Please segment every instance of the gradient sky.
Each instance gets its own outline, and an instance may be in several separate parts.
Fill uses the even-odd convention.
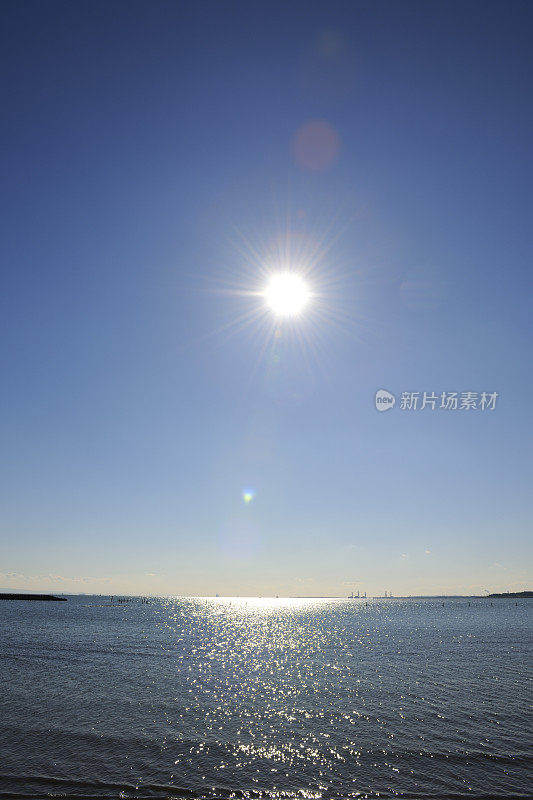
[[[17,2],[2,3],[2,172],[3,184],[0,331],[1,375],[0,588],[118,593],[346,595],[354,589],[374,594],[465,593],[532,588],[531,501],[532,470],[531,274],[532,7],[530,2],[66,2]],[[276,250],[297,253],[318,296],[295,326],[241,319],[260,310],[264,271],[276,268]],[[375,411],[374,394],[378,390],[499,392],[495,411]]]

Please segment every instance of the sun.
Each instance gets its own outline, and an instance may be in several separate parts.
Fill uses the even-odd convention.
[[[311,297],[311,293],[304,279],[297,273],[289,271],[277,273],[272,275],[263,293],[267,305],[276,316],[285,317],[291,317],[298,316],[303,310],[308,303]]]

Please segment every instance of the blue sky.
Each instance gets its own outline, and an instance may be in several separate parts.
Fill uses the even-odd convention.
[[[0,586],[68,591],[199,594],[261,594],[436,593],[531,588],[531,233],[531,7],[529,3],[255,2],[5,3],[3,8],[2,251],[1,333]],[[259,296],[278,244],[298,253],[315,298],[296,323],[272,318]],[[401,392],[499,392],[495,411],[401,410]],[[383,387],[398,396],[395,409],[379,414],[373,396]],[[324,145],[311,138],[317,120],[329,137]],[[238,320],[257,311],[246,327]]]

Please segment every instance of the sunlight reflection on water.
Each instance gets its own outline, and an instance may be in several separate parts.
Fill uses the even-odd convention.
[[[264,792],[271,796],[345,797],[360,794],[399,796],[416,790],[417,796],[487,793],[494,797],[518,793],[527,786],[529,745],[523,722],[531,606],[511,607],[503,601],[491,609],[481,599],[473,603],[395,600],[364,602],[306,598],[223,598],[169,598],[115,608],[74,597],[60,609],[21,609],[10,619],[14,607],[0,611],[5,673],[10,681],[2,724],[6,745],[0,789],[13,791],[32,784],[33,776],[43,776],[49,791],[62,779],[75,795],[80,781],[109,782],[133,797],[145,787],[155,797],[187,791],[201,796]]]

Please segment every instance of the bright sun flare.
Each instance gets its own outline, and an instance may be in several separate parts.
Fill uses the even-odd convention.
[[[295,316],[299,314],[307,304],[311,296],[307,285],[300,275],[290,272],[283,272],[272,276],[264,292],[264,296],[269,307],[277,316]]]

